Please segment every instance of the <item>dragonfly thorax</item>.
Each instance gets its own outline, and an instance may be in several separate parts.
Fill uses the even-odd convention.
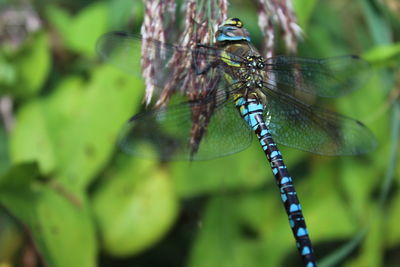
[[[229,18],[220,25],[215,35],[216,41],[218,46],[223,49],[221,56],[221,61],[229,70],[225,76],[229,82],[236,82],[237,90],[248,93],[250,91],[262,88],[263,85],[265,61],[264,59],[253,46],[250,42],[250,37],[248,31],[243,27],[243,23],[237,18]]]
[[[263,57],[258,55],[248,55],[250,56],[246,56],[246,59],[247,67],[254,69],[259,69],[259,70],[264,68],[265,66],[264,61],[265,61]]]
[[[254,55],[249,55],[245,57],[242,63],[240,68],[236,72],[236,78],[242,85],[246,91],[253,89],[263,88],[263,81],[265,77],[264,70],[263,70],[265,66],[263,57],[256,54]]]

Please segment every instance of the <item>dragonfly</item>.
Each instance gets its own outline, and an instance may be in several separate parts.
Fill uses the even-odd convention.
[[[372,151],[376,145],[376,141],[371,131],[359,121],[328,110],[314,104],[313,100],[318,97],[339,97],[361,87],[369,75],[369,64],[357,56],[345,56],[321,59],[316,59],[287,56],[276,56],[269,58],[264,58],[253,45],[249,33],[239,18],[229,18],[221,24],[215,34],[215,41],[214,45],[200,44],[190,48],[147,39],[145,48],[141,45],[143,41],[140,37],[123,32],[111,32],[100,37],[97,46],[98,53],[105,60],[130,73],[140,74],[140,51],[154,54],[153,60],[157,70],[151,83],[156,88],[155,95],[161,97],[166,87],[172,88],[174,93],[166,103],[152,105],[150,109],[133,116],[125,125],[119,138],[119,144],[126,153],[144,157],[156,155],[164,160],[205,160],[232,154],[243,150],[249,146],[255,134],[266,156],[278,187],[298,249],[305,266],[311,267],[317,264],[300,203],[292,180],[276,142],[286,146],[323,155],[355,155]],[[176,72],[177,65],[171,63],[176,55],[189,59],[189,62],[181,62],[185,67]]]

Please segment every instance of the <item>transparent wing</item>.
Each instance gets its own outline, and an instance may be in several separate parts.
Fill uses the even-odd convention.
[[[342,115],[314,106],[307,105],[292,97],[279,92],[277,88],[273,85],[267,85],[263,90],[267,97],[267,106],[265,114],[265,118],[276,142],[294,148],[318,154],[327,155],[353,155],[365,153],[372,150],[377,144],[374,136],[370,130],[360,122]]]
[[[244,149],[250,145],[252,138],[252,133],[245,122],[241,118],[233,103],[231,98],[219,102],[212,115],[207,127],[207,131],[200,141],[198,151],[192,155],[189,143],[191,138],[193,127],[193,110],[204,107],[205,103],[186,102],[179,104],[163,108],[142,113],[135,116],[125,125],[119,139],[119,143],[122,149],[129,154],[150,158],[160,158],[164,160],[204,160],[227,155],[235,153]]]
[[[140,63],[141,53],[141,39],[133,35],[130,35],[124,32],[110,32],[101,36],[98,40],[96,46],[96,50],[103,60],[107,61],[112,64],[124,71],[128,73],[136,75],[141,77],[141,67]],[[159,50],[160,43],[155,43],[154,46]]]
[[[367,62],[356,56],[344,56],[321,59],[316,59],[282,56],[276,56],[266,60],[266,70],[267,76],[271,83],[275,83],[281,90],[290,95],[295,95],[296,91],[300,90],[307,93],[323,97],[337,97],[348,93],[362,86],[368,80],[370,73],[370,67]]]
[[[219,49],[207,46],[199,46],[191,49],[161,42],[153,39],[143,39],[139,36],[133,35],[123,32],[109,32],[100,37],[96,45],[98,54],[106,61],[126,72],[142,78],[142,65],[141,61],[142,55],[152,57],[148,62],[143,62],[143,65],[150,64],[156,68],[150,72],[152,79],[151,83],[157,87],[162,89],[168,84],[170,84],[172,78],[174,81],[174,87],[180,87],[185,79],[187,73],[191,72],[196,73],[201,72],[203,69],[222,57]],[[229,57],[224,60],[233,60],[235,56],[225,53]],[[142,43],[146,44],[142,50]]]

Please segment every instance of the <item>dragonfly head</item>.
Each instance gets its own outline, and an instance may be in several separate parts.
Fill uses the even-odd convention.
[[[243,24],[241,20],[237,18],[230,18],[226,20],[218,27],[217,33],[216,31],[215,35],[216,41],[217,43],[235,41],[244,41],[251,42],[250,38],[249,33],[244,27],[243,29]]]

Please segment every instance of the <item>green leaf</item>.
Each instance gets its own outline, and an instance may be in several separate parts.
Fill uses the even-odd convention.
[[[400,56],[400,43],[393,43],[395,44],[391,44],[379,45],[374,47],[365,53],[364,53],[363,57],[370,62],[374,64],[379,63],[381,64],[379,65],[385,65],[387,66],[393,61],[398,64]]]
[[[241,235],[241,218],[236,205],[241,203],[243,197],[231,198],[233,197],[215,196],[209,201],[205,209],[204,215],[201,222],[201,227],[197,228],[196,239],[189,260],[188,266],[193,267],[202,267],[211,266],[228,267],[251,266],[255,267],[260,266],[275,266],[266,264],[264,255],[266,253],[261,253],[262,249],[261,242],[250,242]],[[231,205],[234,201],[235,205]]]
[[[133,115],[133,108],[139,104],[142,94],[143,85],[139,80],[118,71],[108,66],[103,66],[94,71],[89,83],[79,89],[84,90],[81,99],[71,99],[71,104],[76,103],[75,107],[69,104],[70,116],[66,117],[58,109],[61,105],[68,109],[67,105],[56,104],[65,101],[61,94],[53,98],[49,99],[48,114],[55,112],[51,122],[56,125],[60,134],[56,139],[56,147],[58,148],[59,166],[58,178],[68,183],[70,183],[73,176],[75,186],[84,187],[91,181],[109,159],[113,152],[118,149],[117,140],[121,127]]]
[[[400,194],[395,195],[394,197],[390,197],[391,195],[391,191],[396,182],[395,179],[397,175],[397,180],[400,180],[399,154],[399,147],[400,125],[400,103],[396,101],[392,108],[391,129],[391,135],[389,159],[387,161],[387,166],[385,172],[386,172],[383,184],[381,190],[380,199],[379,203],[382,209],[387,201],[391,199],[391,203],[387,206],[389,206],[388,218],[385,222],[389,225],[384,229],[388,229],[386,233],[390,233],[386,240],[389,245],[394,246],[399,243],[400,237],[400,232],[396,222],[398,222],[399,218],[400,198]]]
[[[400,228],[398,227],[398,223],[400,219],[400,194],[397,194],[392,200],[388,209],[386,222],[385,229],[386,237],[385,235],[386,244],[391,247],[396,247],[400,242]]]
[[[1,54],[0,55],[0,94],[2,95],[10,92],[9,88],[13,86],[16,83],[17,79],[17,73],[16,66],[10,62]]]
[[[47,174],[51,173],[55,168],[57,163],[56,152],[50,135],[50,131],[42,101],[34,100],[23,106],[17,113],[15,126],[10,137],[10,155],[12,163],[17,164],[27,162],[37,161],[42,173]]]
[[[96,266],[97,247],[96,246],[95,233],[86,201],[80,202],[76,199],[85,199],[84,195],[74,195],[64,190],[63,186],[59,184],[45,183],[39,172],[37,164],[24,164],[17,165],[5,176],[0,179],[0,203],[6,207],[11,213],[25,224],[30,229],[35,243],[47,266],[61,267],[78,266]]]
[[[6,133],[6,132],[3,125],[0,125],[0,176],[4,174],[8,169],[10,166],[10,158],[8,148],[8,133]]]
[[[80,79],[75,77],[67,78],[62,81],[52,94],[39,100],[34,100],[23,106],[19,111],[16,118],[16,127],[11,138],[11,149],[12,161],[16,163],[35,160],[39,162],[42,171],[47,174],[56,170],[54,177],[78,188],[84,188],[91,181],[106,162],[117,147],[116,140],[121,127],[133,113],[133,108],[141,96],[131,88],[142,87],[141,83],[136,79],[105,66],[96,70],[87,84]]]
[[[371,215],[366,211],[370,205],[369,198],[372,193],[375,189],[375,185],[379,182],[379,172],[375,172],[370,169],[365,168],[365,161],[358,160],[358,161],[354,158],[346,158],[342,159],[339,175],[342,185],[342,190],[346,193],[349,207],[348,208],[353,216],[357,216],[360,220],[366,216]]]
[[[357,234],[353,236],[353,238],[344,245],[338,248],[332,253],[326,257],[319,261],[319,266],[323,267],[336,266],[339,264],[346,258],[358,247],[365,237],[366,234],[368,230],[368,227],[364,227],[359,230]]]
[[[306,175],[311,176],[297,187],[297,192],[303,207],[306,220],[310,233],[314,240],[319,239],[343,239],[353,235],[357,228],[352,220],[354,215],[353,211],[344,203],[342,195],[339,193],[342,189],[340,183],[338,183],[338,174],[342,175],[344,169],[334,158],[315,156],[313,163],[313,168]],[[319,198],[322,201],[314,201]],[[332,225],[329,227],[325,226]]]
[[[67,11],[55,5],[47,5],[45,11],[46,9],[46,15],[48,19],[54,27],[58,30],[58,34],[60,34],[61,41],[65,39],[66,32],[67,34],[69,30],[69,28],[72,22],[70,16]]]
[[[371,34],[372,39],[373,39],[375,44],[380,44],[378,45],[386,44],[390,43],[392,38],[391,28],[387,19],[373,1],[359,0],[361,4],[362,9]]]
[[[158,170],[154,163],[150,161],[142,161],[132,158],[124,161],[121,167],[113,169],[106,177],[107,180],[98,187],[94,195],[93,202],[93,208],[95,217],[100,230],[100,234],[104,249],[110,254],[116,256],[121,256],[134,255],[153,245],[163,237],[170,228],[175,220],[177,215],[178,203],[171,181],[164,171]]]
[[[46,80],[50,70],[51,58],[49,42],[47,33],[41,32],[35,35],[34,35],[32,39],[27,41],[27,42],[13,61],[16,69],[17,77],[17,81],[11,92],[14,96],[21,97],[28,97],[37,93],[42,89],[43,85]]]
[[[275,186],[266,190],[262,190],[243,192],[237,191],[233,194],[215,195],[207,202],[202,219],[198,224],[202,226],[193,230],[196,234],[188,265],[192,267],[213,266],[229,266],[233,267],[246,266],[258,267],[265,266],[298,266],[294,263],[300,262],[301,258],[297,256],[288,258],[288,254],[295,255],[297,251],[286,215],[280,202],[279,191]]]
[[[3,206],[0,209],[0,262],[5,265],[12,262],[16,255],[18,255],[20,249],[23,245],[25,241],[22,231],[20,230],[20,226],[14,218],[12,218],[8,211],[5,210]]]
[[[61,9],[55,6],[49,6],[47,10],[47,15],[50,21],[52,21],[56,27],[65,45],[70,49],[75,52],[91,57],[95,56],[95,50],[94,48],[98,37],[106,31],[107,11],[106,3],[100,2],[98,3],[94,3],[83,9],[77,14],[73,16]]]
[[[368,231],[365,239],[360,248],[356,266],[386,266],[383,264],[384,250],[384,235],[382,235],[383,225],[385,219],[381,209],[375,204],[370,204],[369,208],[372,212],[373,215],[369,221],[368,220],[369,226]]]

